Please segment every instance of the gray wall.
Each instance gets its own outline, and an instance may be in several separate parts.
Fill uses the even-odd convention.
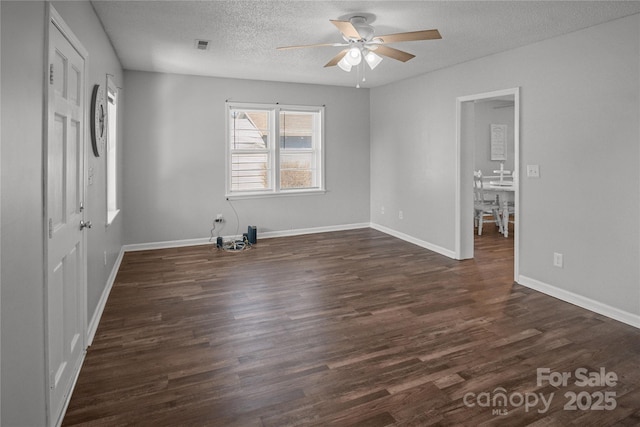
[[[19,4],[2,1],[1,6],[2,58],[1,86],[2,118],[2,180],[1,185],[2,207],[2,254],[1,347],[2,425],[43,425],[45,420],[44,357],[43,269],[42,168],[43,72],[45,5],[40,2],[23,2]]]
[[[265,103],[325,105],[325,131],[326,195],[286,196],[236,200],[232,202],[240,217],[240,233],[246,230],[247,225],[257,225],[258,233],[369,222],[369,91],[361,89],[338,87],[253,81],[126,71],[125,76],[125,129],[124,194],[126,243],[145,243],[209,237],[213,218],[221,212],[227,220],[221,235],[235,235],[237,222],[233,210],[225,198],[225,100]]]
[[[521,172],[520,275],[594,300],[636,315],[640,314],[640,274],[637,263],[639,258],[640,178],[639,124],[640,108],[640,14],[591,28],[371,90],[371,221],[454,251],[456,163],[455,122],[455,97],[521,86],[521,166],[540,164],[540,179],[526,179]],[[565,267],[561,269],[552,267],[553,252],[564,253]],[[402,208],[405,220],[399,220],[397,213]]]
[[[1,345],[2,426],[36,426],[45,424],[45,391],[44,325],[44,286],[42,176],[44,73],[46,6],[44,2],[13,2],[1,1],[2,59],[1,70],[2,134],[2,205],[1,272],[2,276]],[[86,201],[87,217],[95,224],[88,237],[88,321],[92,317],[122,243],[122,219],[105,229],[105,211],[104,158],[96,159],[89,153],[89,166],[94,167],[96,178],[94,185],[89,186]],[[89,2],[55,2],[55,7],[88,51],[87,95],[94,83],[105,84],[106,73],[114,74],[116,83],[122,84],[122,68]],[[107,265],[103,262],[104,250],[109,254]]]

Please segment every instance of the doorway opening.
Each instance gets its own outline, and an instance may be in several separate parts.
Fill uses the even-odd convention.
[[[519,88],[501,90],[460,97],[456,98],[456,141],[457,145],[456,228],[455,254],[457,259],[468,259],[474,257],[474,200],[473,189],[474,171],[483,170],[483,173],[499,177],[503,175],[500,170],[508,170],[513,183],[509,192],[501,191],[503,200],[507,197],[513,204],[512,208],[514,221],[512,227],[506,222],[507,230],[513,234],[514,266],[514,281],[517,281],[519,269],[519,213],[520,209],[519,186],[520,167],[519,154],[520,147],[519,126]],[[508,137],[500,138],[500,132],[506,130]],[[477,127],[483,127],[482,135],[478,136]],[[492,129],[496,132],[492,138]]]

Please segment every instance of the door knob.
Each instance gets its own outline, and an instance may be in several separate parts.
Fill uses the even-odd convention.
[[[92,228],[92,226],[91,221],[84,222],[82,219],[80,222],[80,230],[83,230],[85,228]]]

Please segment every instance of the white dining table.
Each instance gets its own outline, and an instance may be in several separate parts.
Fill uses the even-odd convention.
[[[498,202],[501,208],[501,216],[503,224],[503,235],[508,238],[508,233],[509,211],[508,207],[509,197],[508,195],[515,192],[515,186],[512,180],[505,180],[501,181],[497,180],[490,180],[483,187],[486,192],[490,192],[496,194],[498,199]]]

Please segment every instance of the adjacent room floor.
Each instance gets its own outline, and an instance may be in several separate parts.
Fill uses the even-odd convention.
[[[513,240],[490,230],[476,240],[476,259],[456,261],[371,229],[261,240],[250,250],[234,254],[206,246],[126,253],[93,343],[89,349],[63,425],[243,426],[344,425],[378,426],[395,425],[640,425],[640,330],[596,314],[513,283]]]

